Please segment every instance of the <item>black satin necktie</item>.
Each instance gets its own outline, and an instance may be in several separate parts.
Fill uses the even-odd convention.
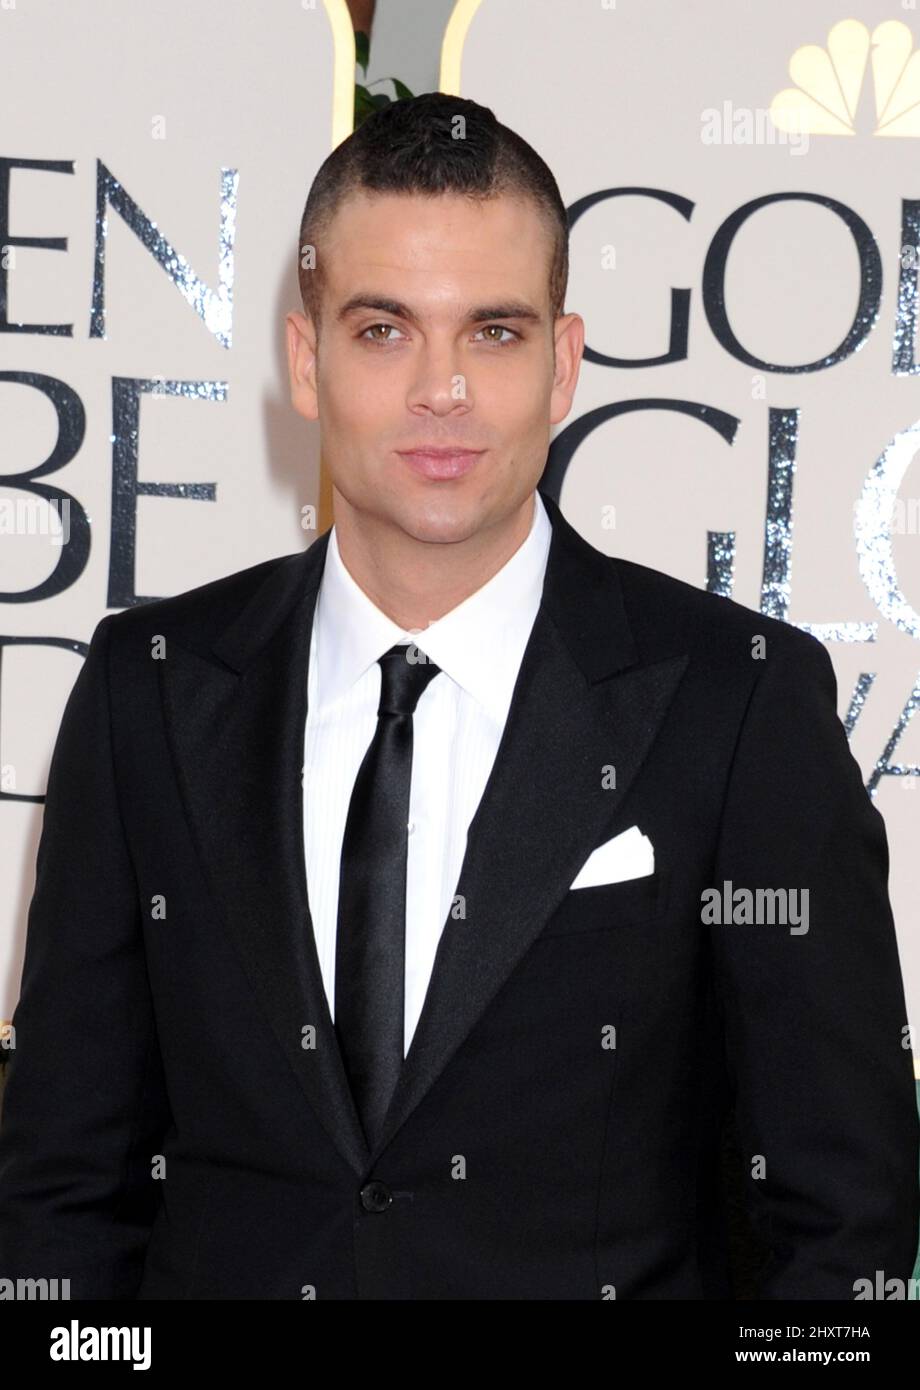
[[[396,645],[380,657],[381,689],[376,732],[360,766],[351,797],[342,844],[337,915],[335,982],[335,1028],[352,1091],[369,1145],[375,1145],[404,1058],[405,925],[408,830],[413,742],[413,714],[423,690],[441,669],[412,643]]]

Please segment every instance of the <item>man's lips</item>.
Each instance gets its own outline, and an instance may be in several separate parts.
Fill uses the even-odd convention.
[[[442,447],[432,446],[397,452],[413,470],[428,478],[437,479],[450,479],[459,477],[468,472],[475,462],[485,451],[450,447]]]

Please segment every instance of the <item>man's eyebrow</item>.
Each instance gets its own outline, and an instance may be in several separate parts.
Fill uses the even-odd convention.
[[[511,300],[498,303],[474,306],[466,314],[466,322],[477,323],[499,319],[513,319],[534,322],[542,322],[542,316],[539,311],[525,301]],[[417,318],[409,307],[402,302],[383,296],[361,292],[350,297],[339,309],[337,317],[340,321],[360,310],[374,310],[386,313],[417,324]]]

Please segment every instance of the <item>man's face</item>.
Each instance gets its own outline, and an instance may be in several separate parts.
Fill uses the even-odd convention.
[[[392,526],[419,541],[459,542],[518,513],[540,479],[546,460],[551,426],[568,415],[585,339],[583,321],[575,314],[552,321],[549,300],[550,234],[534,205],[505,196],[481,203],[458,196],[369,195],[362,192],[344,200],[319,251],[324,271],[321,335],[317,353],[313,322],[297,312],[287,316],[288,354],[293,405],[306,419],[320,419],[322,457],[339,495],[335,506],[351,508],[355,524]],[[426,448],[480,450],[472,459],[407,457]]]

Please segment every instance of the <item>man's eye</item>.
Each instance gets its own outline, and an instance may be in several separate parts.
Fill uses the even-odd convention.
[[[379,344],[386,344],[393,340],[389,337],[375,337],[367,338],[367,335],[372,333],[376,329],[386,329],[394,332],[394,326],[384,323],[378,323],[368,326],[358,337]]]
[[[502,325],[496,324],[491,324],[478,331],[486,333],[496,330],[500,333],[506,333],[511,335],[510,338],[503,341],[496,338],[486,339],[486,341],[496,346],[502,347],[507,346],[519,339],[520,335],[516,332]]]

